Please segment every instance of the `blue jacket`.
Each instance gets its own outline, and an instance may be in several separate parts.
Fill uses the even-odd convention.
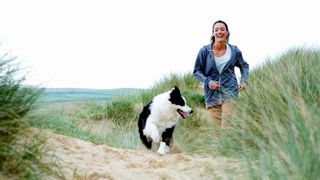
[[[204,87],[206,108],[208,108],[216,105],[220,105],[229,100],[231,100],[238,96],[239,91],[237,79],[235,73],[235,66],[239,67],[241,75],[240,83],[245,85],[247,81],[249,73],[249,66],[247,62],[243,59],[241,51],[235,46],[228,44],[231,48],[231,58],[224,67],[221,74],[217,70],[213,54],[212,55],[211,44],[209,44],[202,47],[199,52],[197,56],[194,68],[193,74],[200,82],[204,83]],[[220,85],[220,88],[214,90],[210,89],[208,84],[210,80],[218,81]]]

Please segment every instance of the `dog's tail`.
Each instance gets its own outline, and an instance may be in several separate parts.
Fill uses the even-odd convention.
[[[138,125],[139,132],[140,136],[140,138],[142,142],[146,147],[146,148],[151,149],[152,145],[152,141],[151,138],[148,138],[144,135],[143,130],[145,128],[146,124],[147,117],[150,115],[150,111],[148,107],[149,107],[150,103],[146,106],[145,106],[143,110],[139,116]]]

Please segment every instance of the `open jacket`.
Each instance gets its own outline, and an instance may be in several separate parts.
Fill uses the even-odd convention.
[[[234,45],[229,44],[231,51],[231,58],[224,67],[220,74],[218,70],[217,70],[214,57],[212,53],[211,46],[213,44],[209,44],[202,47],[199,52],[197,56],[194,68],[193,74],[200,82],[204,83],[204,87],[206,107],[207,108],[217,105],[220,105],[229,100],[231,100],[238,96],[239,91],[238,86],[238,82],[235,73],[235,66],[239,67],[241,75],[240,83],[245,85],[247,81],[249,73],[249,66],[247,62],[243,59],[241,51]],[[210,80],[219,82],[220,88],[214,90],[209,88],[209,82]]]

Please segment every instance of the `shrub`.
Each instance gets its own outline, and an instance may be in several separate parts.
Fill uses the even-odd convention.
[[[0,170],[2,174],[8,177],[15,176],[22,178],[26,178],[31,176],[37,174],[36,167],[33,165],[37,160],[33,158],[36,157],[37,151],[35,151],[37,148],[41,148],[40,145],[35,145],[29,144],[28,147],[38,147],[33,149],[30,153],[29,149],[22,146],[14,146],[15,142],[15,135],[27,127],[26,122],[21,120],[22,117],[33,108],[34,103],[42,91],[42,89],[27,87],[22,85],[25,79],[25,76],[19,76],[21,71],[18,65],[13,63],[16,58],[9,57],[7,53],[6,55],[0,57]],[[30,163],[29,159],[33,159],[33,163]],[[29,154],[34,153],[36,154]]]

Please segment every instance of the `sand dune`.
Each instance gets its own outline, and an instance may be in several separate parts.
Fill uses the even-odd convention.
[[[138,150],[118,149],[102,145],[98,145],[82,140],[62,135],[55,134],[49,131],[43,131],[48,138],[48,144],[50,149],[47,160],[53,160],[57,163],[59,168],[66,179],[90,179],[94,180],[98,179],[143,180],[150,180],[164,179],[173,180],[178,179],[184,180],[193,179],[197,180],[206,179],[241,179],[240,172],[239,163],[235,160],[222,157],[218,157],[194,155],[189,155],[179,152],[173,152],[164,156],[160,156],[153,151],[145,150]],[[53,176],[48,179],[55,179]]]

